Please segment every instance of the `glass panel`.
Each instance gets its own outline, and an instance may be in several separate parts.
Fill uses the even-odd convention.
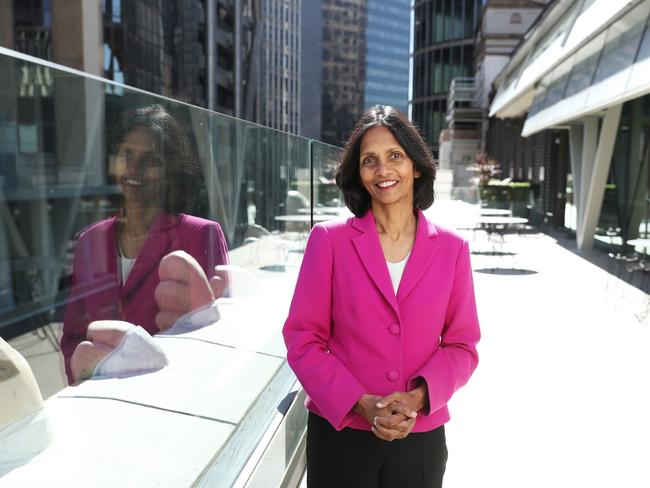
[[[574,65],[571,72],[565,94],[567,98],[585,89],[590,86],[597,64],[605,37],[604,32],[575,54]]]
[[[24,354],[39,358],[31,363],[44,398],[52,397],[45,407],[52,431],[58,435],[56,451],[44,456],[57,466],[62,457],[83,453],[83,467],[104,478],[116,453],[133,458],[166,444],[164,463],[177,486],[189,486],[213,463],[227,485],[234,479],[263,434],[276,410],[258,405],[277,405],[296,382],[287,366],[281,332],[312,217],[311,208],[341,208],[340,196],[332,184],[336,148],[157,96],[0,53],[0,271],[0,336]],[[147,352],[148,361],[134,363],[111,361],[112,351],[134,343]],[[128,475],[135,485],[151,481],[147,463],[131,465]],[[23,459],[21,477],[40,469]],[[0,425],[0,446],[6,441],[4,425]],[[17,429],[31,421],[17,418]],[[96,441],[110,436],[112,444]],[[125,321],[94,324],[99,320]]]
[[[571,57],[552,72],[552,80],[548,86],[547,91],[547,95],[544,101],[544,107],[549,107],[562,100],[565,92],[573,62]]]
[[[646,24],[645,31],[639,49],[637,56],[635,60],[637,62],[642,61],[650,57],[650,30],[647,22]],[[650,16],[647,21],[650,22]]]
[[[529,111],[529,118],[538,113],[544,105],[544,101],[548,92],[544,89],[538,88],[534,97],[533,103]]]
[[[650,6],[646,5],[634,10],[621,20],[612,25],[608,30],[606,40],[594,79],[595,84],[631,66],[636,56],[640,40],[644,29]]]
[[[336,172],[339,160],[341,149],[336,147],[319,142],[313,141],[312,144],[313,171],[314,177],[313,181],[314,221],[323,221],[340,216],[349,214],[342,195],[335,182]]]

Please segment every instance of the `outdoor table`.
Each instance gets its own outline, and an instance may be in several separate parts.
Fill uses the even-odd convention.
[[[474,232],[482,230],[485,231],[488,237],[488,243],[490,240],[490,236],[495,235],[499,237],[499,251],[497,251],[496,246],[493,241],[491,251],[487,254],[499,255],[503,244],[505,242],[504,235],[509,226],[523,225],[528,223],[528,219],[520,217],[502,216],[480,216],[475,219],[476,226]]]
[[[513,225],[521,225],[526,224],[530,221],[527,219],[522,217],[500,216],[480,216],[475,219],[476,224],[487,226],[502,226],[507,227]]]
[[[276,216],[274,219],[277,221],[291,222],[308,223],[312,222],[312,216],[308,214],[303,215],[299,214],[292,214],[290,215]],[[314,214],[313,219],[314,222],[320,222],[330,220],[336,217],[332,215]]]
[[[627,239],[626,244],[636,247],[634,248],[639,247],[643,248],[643,252],[646,253],[649,248],[650,250],[650,238],[636,238],[634,239],[628,240]]]
[[[507,209],[487,208],[480,208],[478,212],[479,216],[511,216],[511,210]]]
[[[348,211],[347,207],[336,207],[318,206],[313,208],[314,215],[318,215],[322,214],[327,215],[337,216],[344,212]],[[301,208],[297,209],[297,213],[302,214],[309,214],[312,210],[309,208]]]

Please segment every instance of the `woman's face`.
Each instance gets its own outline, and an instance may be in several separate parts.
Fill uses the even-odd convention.
[[[360,176],[363,185],[370,195],[373,204],[387,205],[402,204],[412,207],[414,198],[414,179],[420,177],[420,171],[414,171],[413,162],[388,128],[383,126],[378,126],[368,130],[362,138],[360,152]]]
[[[125,138],[119,146],[113,165],[113,175],[126,202],[148,206],[160,206],[162,202],[162,194],[163,174],[162,161],[154,143],[154,139],[150,131],[143,127],[135,127]]]

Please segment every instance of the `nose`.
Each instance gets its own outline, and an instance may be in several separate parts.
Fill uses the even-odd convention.
[[[386,159],[380,157],[376,166],[376,170],[377,174],[381,175],[385,175],[390,173],[392,169],[391,165],[389,163]]]
[[[142,155],[139,153],[133,153],[130,157],[126,158],[126,166],[128,171],[132,173],[136,173],[141,169],[142,165]]]

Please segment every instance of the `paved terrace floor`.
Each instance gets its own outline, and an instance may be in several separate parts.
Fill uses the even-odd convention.
[[[648,296],[568,249],[576,243],[563,246],[547,235],[539,233],[507,234],[504,243],[486,241],[486,234],[460,230],[471,243],[475,285],[482,330],[479,367],[468,385],[457,393],[450,404],[452,419],[447,426],[449,455],[445,488],[619,487],[624,488],[650,487],[650,328],[647,315]],[[434,220],[450,227],[470,228],[475,208],[461,202],[437,202],[428,213]],[[501,256],[483,255],[481,251],[503,251]],[[490,269],[495,266],[520,270]]]
[[[648,296],[570,251],[572,243],[561,245],[554,239],[542,233],[507,234],[504,243],[486,240],[484,233],[460,230],[472,244],[476,291],[483,336],[479,348],[481,363],[470,383],[456,394],[450,406],[453,419],[446,425],[449,454],[445,488],[483,488],[584,487],[649,488],[650,484],[650,329],[647,316]],[[46,342],[29,335],[11,341],[30,360],[46,397],[62,387],[59,359]],[[437,222],[460,229],[472,227],[476,208],[458,201],[437,201],[427,214]],[[480,254],[494,249],[506,254],[498,256]]]

